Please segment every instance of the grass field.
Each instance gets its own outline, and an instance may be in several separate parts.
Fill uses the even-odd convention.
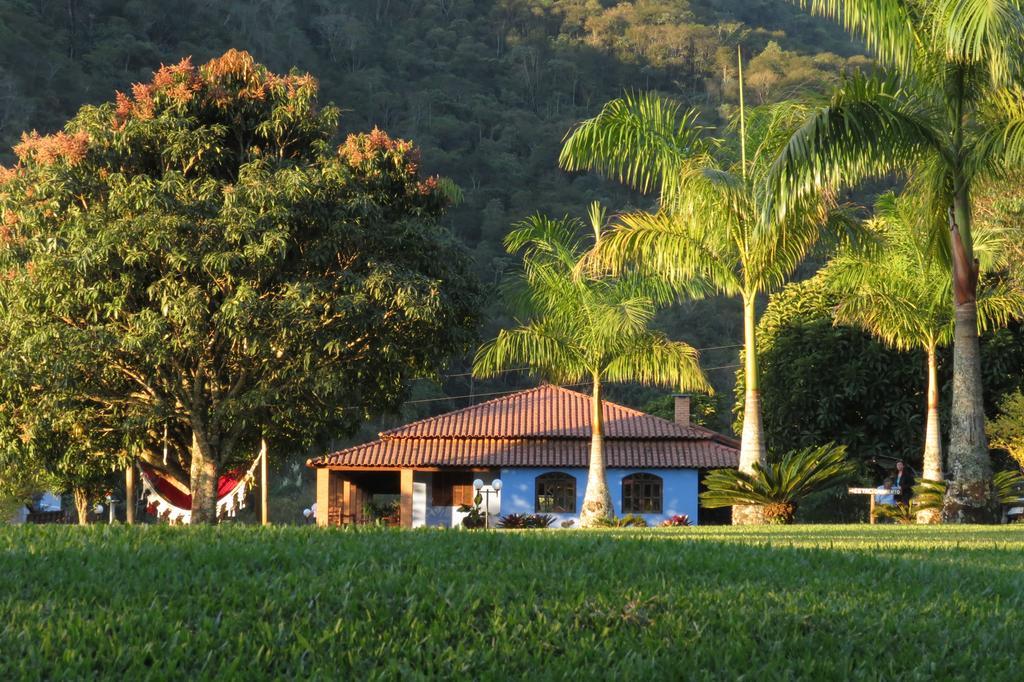
[[[0,527],[0,679],[265,679],[457,678],[462,679],[941,679],[1008,680],[1024,678],[1024,528],[809,526],[774,529],[704,528],[592,532],[333,531],[310,528]]]

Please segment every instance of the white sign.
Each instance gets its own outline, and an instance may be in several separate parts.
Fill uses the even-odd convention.
[[[900,489],[898,488],[887,489],[883,488],[848,488],[848,494],[877,495],[891,494],[896,495],[900,493]]]

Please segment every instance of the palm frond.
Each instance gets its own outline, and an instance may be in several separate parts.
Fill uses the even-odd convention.
[[[983,175],[986,171],[998,173],[1004,170],[1024,166],[1024,86],[1015,85],[988,92],[978,111],[981,124],[976,133],[976,139],[969,151],[967,166],[972,175]]]
[[[944,505],[944,501],[947,485],[945,481],[926,479],[921,479],[915,485],[913,489],[913,496],[911,500],[911,506],[915,514],[920,511],[941,510]]]
[[[979,330],[984,332],[1006,327],[1011,321],[1024,319],[1024,293],[1021,289],[1019,283],[1008,280],[998,280],[994,281],[983,281],[979,289],[977,300],[977,309]]]
[[[1020,471],[1010,470],[1004,470],[996,473],[993,478],[993,485],[995,489],[996,497],[1001,504],[1008,505],[1018,505],[1024,497],[1024,478]]]
[[[706,128],[699,124],[697,111],[693,109],[684,111],[678,102],[652,93],[630,93],[606,104],[598,115],[581,123],[567,134],[559,159],[560,166],[569,171],[594,170],[645,192],[658,188],[664,196],[674,194],[679,182],[694,159],[703,158],[714,143],[706,134]]]
[[[662,333],[648,332],[630,338],[604,368],[603,374],[608,381],[639,381],[646,384],[659,385],[682,391],[696,391],[711,394],[712,389],[699,365],[699,354],[694,348],[684,343],[671,341]]]
[[[877,246],[867,250],[844,249],[824,268],[823,277],[828,287],[840,295],[835,315],[835,323],[858,326],[897,349],[924,348],[949,342],[953,327],[951,279],[948,260],[935,247],[927,204],[920,196],[884,194],[875,203],[875,218],[867,224],[877,237]],[[978,229],[983,251],[992,246],[985,228]],[[1009,299],[995,301],[994,312],[1009,310]]]
[[[958,64],[972,65],[983,65],[992,84],[1000,87],[1020,78],[1024,53],[1021,37],[1024,33],[1024,18],[1019,0],[932,0],[930,4],[931,24],[931,33],[939,43],[936,47],[943,50],[947,61]]]
[[[526,364],[542,377],[556,383],[566,383],[579,381],[590,376],[589,370],[578,348],[557,329],[541,320],[523,325],[513,329],[501,330],[495,339],[482,345],[474,356],[473,375],[483,379],[495,376],[501,371]]]
[[[904,0],[793,0],[795,4],[814,13],[837,21],[849,32],[865,41],[870,49],[877,53],[881,61],[908,71],[915,62],[915,56],[928,37],[921,34],[921,16],[918,10],[918,4]]]
[[[616,218],[612,229],[601,241],[595,257],[613,272],[620,272],[629,267],[635,268],[637,272],[664,280],[682,296],[694,298],[707,294],[712,287],[724,293],[733,294],[738,291],[740,282],[738,274],[735,250],[723,236],[721,223],[714,229],[708,229],[706,223],[692,215],[660,213],[634,212],[621,215]]]
[[[560,219],[553,219],[538,213],[516,223],[504,239],[505,248],[511,255],[524,250],[524,260],[535,260],[539,257],[554,259],[571,268],[575,263],[577,253],[585,248],[584,242],[580,235],[584,225],[577,219],[566,216]]]
[[[910,161],[942,148],[941,137],[933,128],[928,106],[903,87],[898,77],[880,75],[869,77],[859,74],[850,78],[836,91],[828,105],[817,110],[792,136],[773,164],[767,176],[764,209],[784,219],[790,207],[813,196],[822,188],[838,189],[852,186],[864,179],[883,175],[907,167]]]

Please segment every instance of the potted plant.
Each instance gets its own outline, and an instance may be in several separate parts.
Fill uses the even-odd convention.
[[[486,519],[478,503],[471,505],[466,504],[460,505],[457,510],[467,515],[462,520],[463,527],[470,529],[485,528]]]

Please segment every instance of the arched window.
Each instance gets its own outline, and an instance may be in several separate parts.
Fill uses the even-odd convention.
[[[559,471],[540,475],[536,479],[536,489],[535,512],[540,513],[576,513],[576,478],[570,475]]]
[[[661,477],[646,473],[636,473],[624,477],[622,481],[622,513],[661,513],[663,504],[663,482]]]

